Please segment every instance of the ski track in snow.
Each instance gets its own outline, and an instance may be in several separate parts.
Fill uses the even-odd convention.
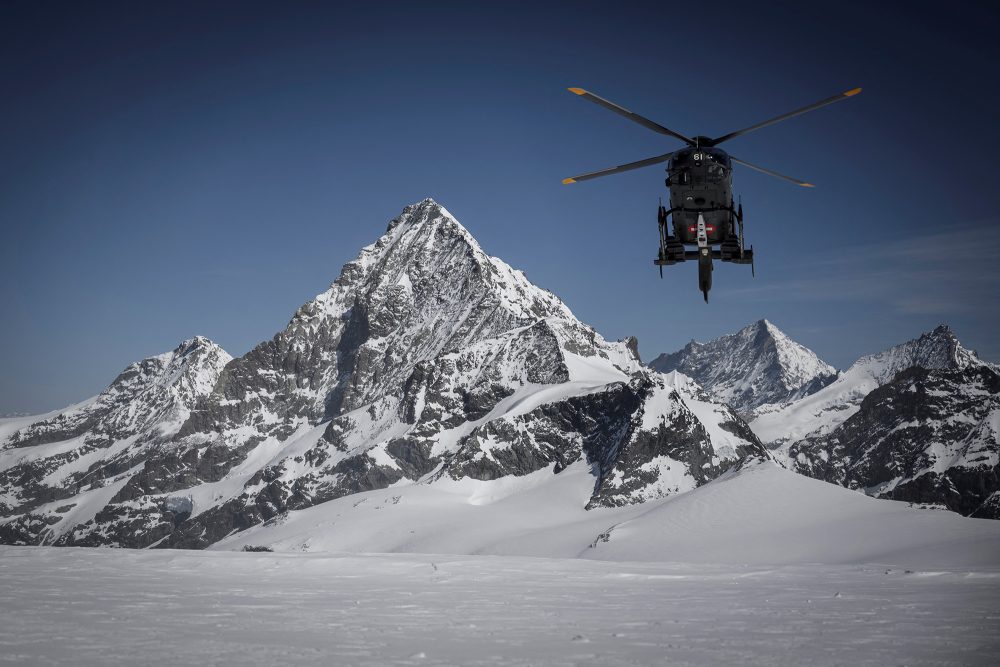
[[[869,665],[996,664],[1000,658],[1000,571],[910,571],[872,566],[799,565],[776,568],[674,563],[630,563],[513,557],[237,553],[0,547],[0,655],[14,663],[99,665],[122,664],[529,665],[724,665]]]

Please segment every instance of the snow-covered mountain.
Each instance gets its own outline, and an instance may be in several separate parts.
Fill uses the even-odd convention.
[[[759,407],[766,404],[784,404],[815,392],[832,382],[837,376],[836,369],[820,360],[813,352],[793,340],[764,318],[734,333],[703,343],[692,341],[682,349],[670,354],[661,354],[648,365],[659,372],[679,371],[693,378],[716,400],[730,405],[742,415],[751,415]]]
[[[867,394],[856,413],[827,434],[804,438],[787,448],[787,461],[794,470],[855,489],[861,489],[873,496],[940,506],[967,515],[1000,520],[1000,372],[986,364],[969,364],[961,369],[928,369],[914,366],[896,375],[894,379]]]
[[[751,425],[779,461],[800,473],[864,491],[870,495],[944,507],[966,515],[1000,519],[1000,371],[963,347],[948,326],[940,326],[918,338],[873,355],[864,356],[828,386],[811,395],[786,405],[761,406]]]
[[[54,537],[67,527],[89,521],[129,478],[137,473],[148,450],[168,441],[187,419],[199,399],[209,394],[231,356],[210,340],[200,337],[185,341],[172,351],[131,364],[99,395],[61,411],[33,417],[0,420],[0,518],[0,541],[17,541],[21,535],[48,533]]]
[[[763,441],[771,446],[787,445],[808,436],[820,436],[828,434],[858,411],[863,399],[873,390],[891,381],[899,372],[915,366],[930,369],[963,369],[984,364],[973,352],[963,348],[949,327],[943,325],[912,340],[878,353],[862,357],[832,382],[815,393],[790,403],[759,406],[751,423],[753,430]]]
[[[43,418],[0,421],[0,452],[3,498],[0,537],[4,542],[92,545],[203,547],[264,521],[279,521],[285,513],[364,491],[416,484],[463,485],[474,498],[490,480],[532,480],[530,485],[555,483],[568,468],[585,471],[573,484],[572,501],[589,508],[624,506],[696,488],[748,455],[768,456],[758,439],[729,407],[717,403],[685,376],[657,374],[640,364],[633,340],[610,343],[577,319],[556,296],[531,284],[520,272],[485,254],[467,230],[437,203],[427,200],[406,208],[378,240],[345,266],[330,288],[299,309],[284,330],[235,361],[203,338],[191,344],[205,353],[179,351],[135,365],[150,377],[132,387],[128,369],[100,398]]]
[[[1000,519],[1000,475],[998,437],[1000,430],[1000,395],[996,381],[998,370],[962,346],[948,326],[943,325],[908,342],[862,358],[840,374],[764,319],[737,332],[704,344],[693,342],[677,353],[661,355],[649,365],[659,371],[680,370],[697,380],[715,400],[728,403],[749,419],[751,427],[779,462],[798,472],[881,497],[943,507],[968,515]]]

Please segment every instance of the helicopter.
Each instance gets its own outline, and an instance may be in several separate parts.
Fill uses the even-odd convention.
[[[855,88],[748,127],[713,138],[705,136],[689,137],[674,131],[584,89],[572,87],[568,91],[656,132],[678,139],[686,144],[683,148],[653,157],[564,179],[562,184],[570,184],[653,165],[668,162],[666,184],[669,191],[669,209],[660,204],[657,213],[660,239],[658,257],[654,261],[663,277],[663,267],[697,259],[699,268],[698,284],[707,304],[712,283],[713,260],[750,265],[755,276],[753,247],[745,247],[742,203],[735,204],[732,193],[732,166],[738,164],[802,187],[813,188],[813,184],[790,177],[732,156],[717,146],[731,139],[854,96],[861,92],[861,88]],[[672,234],[668,228],[668,217],[672,222]]]

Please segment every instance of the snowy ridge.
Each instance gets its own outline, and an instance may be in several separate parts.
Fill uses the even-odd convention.
[[[223,368],[233,358],[207,338],[199,337],[185,341],[172,351],[131,364],[100,395],[59,412],[7,421],[0,432],[0,506],[3,515],[16,517],[29,510],[45,517],[37,526],[41,540],[54,540],[75,522],[90,519],[139,468],[147,448],[163,442],[177,432],[198,400],[211,392]],[[0,538],[11,526],[0,524]]]
[[[998,564],[987,534],[1000,538],[1000,528],[991,523],[964,520],[951,513],[922,511],[900,503],[880,501],[870,497],[786,471],[773,462],[759,462],[729,472],[698,490],[653,504],[647,510],[607,531],[604,538],[595,545],[594,557],[620,561],[645,561],[650,560],[752,564],[835,563],[888,563],[899,566],[918,566],[933,562],[951,562],[953,566],[972,567]]]
[[[655,370],[665,373],[678,370],[692,377],[718,401],[730,404],[741,414],[748,415],[764,404],[783,404],[809,394],[830,383],[837,375],[836,369],[823,362],[810,350],[794,341],[766,319],[762,319],[733,334],[723,336],[707,343],[691,342],[680,351],[670,354],[661,354],[648,365]]]
[[[172,351],[131,364],[119,374],[107,389],[97,396],[63,410],[38,416],[11,420],[13,428],[0,433],[0,447],[7,456],[0,457],[0,469],[7,467],[4,463],[18,449],[74,437],[100,421],[104,433],[134,433],[155,424],[164,432],[177,428],[187,418],[194,403],[198,398],[210,393],[223,367],[233,358],[213,342],[202,336],[185,341]]]
[[[879,353],[862,357],[851,368],[863,368],[880,386],[889,382],[900,372],[914,366],[930,369],[946,369],[963,370],[971,366],[978,366],[986,364],[970,350],[964,349],[948,325],[940,325],[932,331],[923,334],[917,338]]]

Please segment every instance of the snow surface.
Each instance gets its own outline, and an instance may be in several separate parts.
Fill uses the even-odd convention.
[[[554,476],[550,467],[523,477],[508,477],[490,481],[443,479],[351,495],[298,511],[231,536],[210,547],[217,550],[240,549],[247,545],[297,552],[381,552],[474,554],[597,559],[623,561],[676,561],[768,565],[876,563],[902,567],[951,568],[1000,567],[1000,522],[965,518],[951,512],[911,508],[905,503],[870,498],[862,493],[793,473],[771,462],[751,464],[686,493],[623,508],[584,510],[584,505],[594,481],[586,464],[577,463]]]
[[[0,546],[0,656],[9,661],[35,664],[612,665],[880,665],[997,664],[1000,659],[1000,523],[874,499],[766,464],[748,466],[674,499],[621,509],[584,512],[573,502],[546,508],[543,478],[571,487],[580,470],[479,483],[471,480],[366,493],[290,514],[286,523],[255,530],[253,538],[294,553],[186,552]],[[400,554],[302,553],[301,549],[362,548],[408,551]],[[604,533],[587,546],[593,528],[604,525]]]

